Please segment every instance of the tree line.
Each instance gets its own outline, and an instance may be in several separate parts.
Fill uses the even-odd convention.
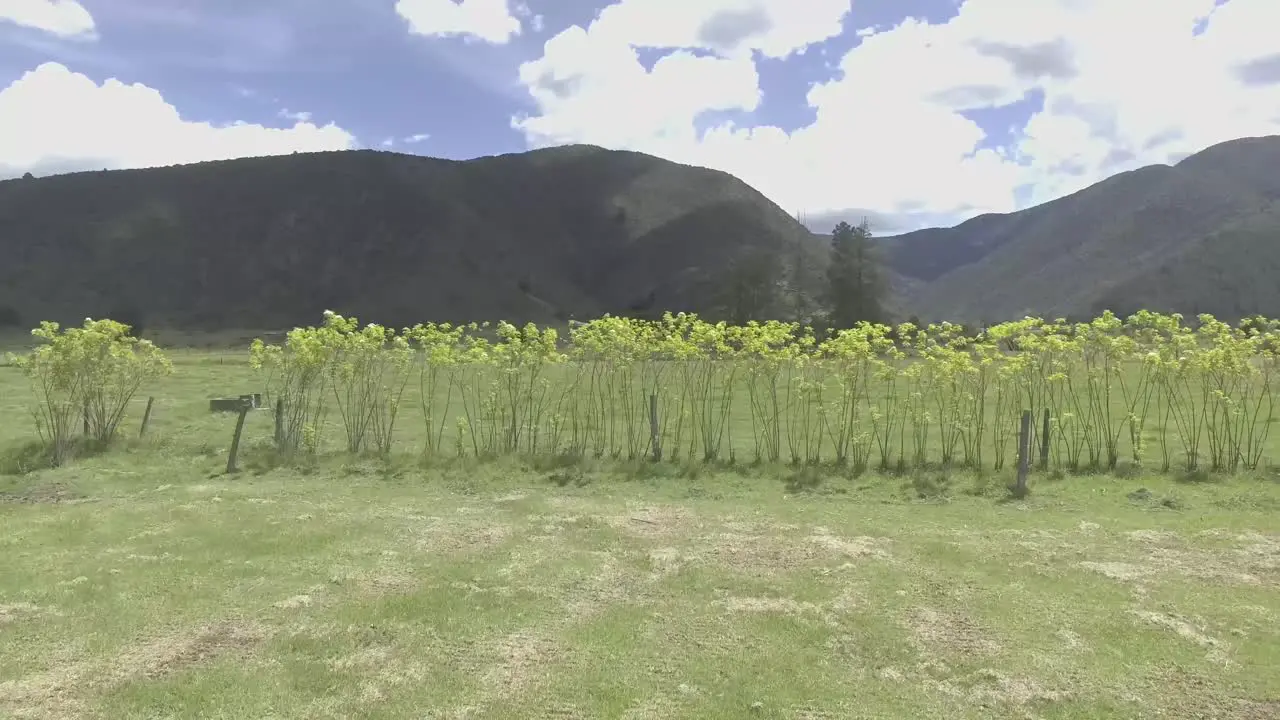
[[[892,323],[886,305],[889,287],[881,253],[866,220],[855,226],[842,221],[831,232],[826,253],[814,253],[799,239],[791,248],[791,258],[783,257],[779,252],[750,249],[733,259],[724,276],[718,313],[731,324],[742,325],[754,320],[779,319],[795,320],[810,326],[834,330],[852,328],[860,322]]]

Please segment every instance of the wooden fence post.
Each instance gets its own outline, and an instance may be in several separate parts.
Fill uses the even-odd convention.
[[[141,424],[139,434],[139,438],[141,438],[145,435],[153,409],[154,397],[150,396],[148,399]]]
[[[231,474],[237,472],[237,467],[236,462],[244,424],[247,415],[251,407],[251,403],[245,402],[240,409],[235,428],[227,462],[226,473]]]
[[[1030,442],[1032,415],[1031,410],[1024,410],[1021,417],[1018,450],[1016,483],[1013,489],[1015,496],[1020,497],[1025,496],[1030,462]]]
[[[651,393],[649,400],[649,416],[651,436],[652,456],[653,462],[660,462],[662,458],[662,454],[659,419],[658,414],[658,397],[656,393]]]
[[[284,398],[277,398],[275,406],[274,429],[274,439],[277,449],[281,447],[283,441],[284,429]]]
[[[1051,415],[1050,409],[1046,407],[1043,412],[1043,416],[1039,465],[1042,471],[1047,470],[1049,465],[1050,445]]]

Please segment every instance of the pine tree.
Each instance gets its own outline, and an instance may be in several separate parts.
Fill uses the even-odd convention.
[[[810,256],[805,237],[798,234],[791,249],[790,275],[787,281],[787,288],[790,296],[794,319],[803,322],[811,322],[819,309],[818,304],[813,296],[814,287],[818,285],[814,264]],[[807,219],[803,213],[796,213],[797,223],[805,226],[807,232]]]
[[[779,298],[783,283],[779,258],[773,253],[756,249],[745,251],[730,263],[721,286],[719,307],[726,320],[734,324],[742,325],[752,320],[771,320],[777,313]]]
[[[883,305],[886,287],[877,251],[866,220],[856,227],[844,222],[838,224],[832,234],[830,263],[827,272],[827,299],[830,325],[834,328],[849,328],[861,321],[882,323],[888,320]]]

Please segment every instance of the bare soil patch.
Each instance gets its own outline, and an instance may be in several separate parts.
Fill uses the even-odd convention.
[[[0,504],[55,504],[85,501],[84,495],[67,485],[57,482],[36,484],[17,490],[0,492]]]
[[[41,719],[81,717],[84,713],[83,696],[91,692],[104,690],[135,679],[156,679],[173,674],[215,658],[232,654],[247,655],[270,635],[262,626],[238,621],[224,621],[167,635],[125,650],[109,661],[93,663],[79,662],[55,667],[47,671],[0,683],[0,708],[12,712],[15,717]]]
[[[485,522],[493,518],[478,518],[474,521],[460,521],[432,518],[423,524],[412,529],[417,549],[424,552],[452,554],[488,551],[512,537],[512,528],[507,524],[499,522]]]
[[[630,535],[646,538],[661,538],[687,535],[697,524],[697,518],[690,510],[676,506],[648,506],[632,509],[625,513],[605,516],[604,520],[613,527]]]
[[[17,602],[19,603],[0,604],[0,627],[8,624],[17,622],[25,618],[35,617],[46,614],[56,614],[56,610],[49,608],[45,608],[29,602]]]

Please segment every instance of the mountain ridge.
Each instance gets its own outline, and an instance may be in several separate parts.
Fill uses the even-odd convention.
[[[827,244],[758,191],[728,173],[590,145],[570,145],[459,161],[369,150],[293,154],[144,169],[92,171],[0,182],[0,318],[76,322],[86,316],[118,316],[183,329],[275,328],[313,322],[325,308],[396,326],[424,321],[496,320],[555,322],[607,313],[641,315],[684,310],[726,318],[726,290],[744,267],[755,273],[735,281],[784,287],[750,312],[752,317],[796,317],[800,297],[819,294]],[[1228,320],[1259,313],[1280,316],[1280,291],[1271,280],[1280,269],[1280,137],[1257,137],[1217,144],[1169,165],[1154,165],[1123,172],[1064,197],[1013,213],[980,215],[948,228],[930,228],[880,239],[896,315],[982,324],[1029,315],[1083,317],[1108,309],[1122,314],[1142,308],[1192,315],[1204,309]]]
[[[716,313],[726,263],[745,252],[785,257],[811,242],[804,227],[753,188],[723,172],[674,163],[646,155],[587,146],[561,147],[459,161],[366,150],[305,153],[144,169],[94,171],[0,182],[0,253],[9,260],[0,269],[0,303],[23,317],[77,322],[86,315],[127,314],[145,316],[148,323],[203,328],[286,326],[313,321],[326,308],[392,324],[503,319],[541,322],[593,315],[667,309]],[[764,313],[784,316],[786,308],[769,307]]]
[[[1219,143],[1170,165],[1152,165],[1118,174],[1066,196],[1018,212],[975,217],[951,228],[923,230],[885,238],[891,268],[916,282],[901,300],[904,309],[925,319],[988,322],[1030,315],[1087,316],[1105,309],[1131,311],[1140,308],[1185,312],[1200,305],[1218,307],[1228,318],[1267,312],[1280,315],[1280,292],[1264,291],[1261,283],[1243,280],[1238,298],[1228,298],[1224,288],[1191,282],[1192,266],[1177,261],[1185,252],[1197,254],[1197,262],[1236,267],[1239,263],[1215,256],[1228,250],[1205,241],[1237,223],[1249,224],[1249,236],[1258,241],[1272,232],[1268,210],[1279,197],[1280,137],[1257,137]],[[1149,277],[1152,273],[1175,274],[1182,287],[1173,293]],[[1239,246],[1231,252],[1248,252]]]

